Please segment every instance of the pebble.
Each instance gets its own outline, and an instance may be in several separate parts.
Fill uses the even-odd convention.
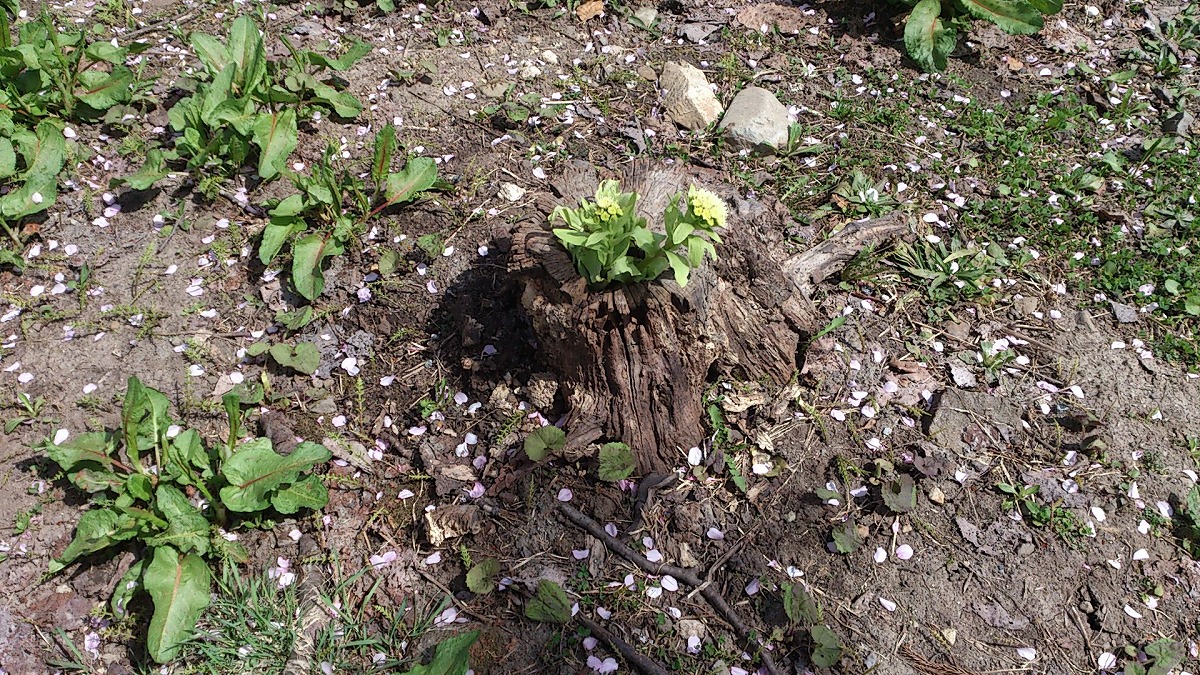
[[[736,95],[720,123],[720,128],[726,135],[736,149],[760,150],[764,148],[777,149],[786,147],[790,123],[790,118],[787,110],[771,91],[759,87],[751,86],[744,89]]]
[[[676,124],[691,130],[702,130],[720,119],[723,109],[713,92],[703,72],[688,63],[669,62],[664,66],[660,84],[664,92],[664,102],[668,114]]]

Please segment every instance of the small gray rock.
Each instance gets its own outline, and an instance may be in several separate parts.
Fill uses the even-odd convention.
[[[948,365],[955,386],[965,389],[973,388],[978,386],[978,382],[976,377],[971,368],[962,363],[951,360]]]
[[[751,86],[744,89],[736,95],[722,119],[719,127],[726,135],[736,149],[762,150],[766,148],[774,150],[785,147],[788,139],[790,119],[787,109],[781,104],[773,93],[763,88]]]
[[[664,67],[660,81],[660,85],[664,91],[664,101],[667,112],[674,122],[683,127],[693,130],[702,130],[719,119],[723,110],[722,106],[713,93],[703,72],[688,63],[668,62]]]
[[[1136,308],[1125,304],[1109,301],[1115,317],[1119,323],[1135,323],[1139,321],[1139,314]]]
[[[655,23],[657,19],[658,13],[656,8],[647,6],[640,8],[633,14],[633,18],[640,22],[640,27],[647,29],[651,28]]]
[[[1165,119],[1163,123],[1163,129],[1164,133],[1173,134],[1181,137],[1188,136],[1190,128],[1195,120],[1193,115],[1186,111],[1180,111]]]

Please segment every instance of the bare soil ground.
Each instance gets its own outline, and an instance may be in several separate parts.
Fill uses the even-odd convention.
[[[366,6],[345,13],[302,4],[133,4],[152,18],[188,17],[184,30],[218,32],[237,11],[265,12],[266,31],[308,45],[362,38],[375,49],[345,77],[365,110],[354,123],[310,119],[293,162],[314,163],[329,142],[357,158],[370,154],[370,131],[395,119],[408,152],[436,157],[454,188],[376,222],[369,236],[333,261],[316,320],[297,336],[322,346],[322,368],[312,377],[290,375],[243,350],[278,331],[274,314],[298,301],[253,255],[266,199],[288,194],[284,183],[231,182],[216,201],[203,201],[177,173],[148,194],[112,189],[115,210],[101,222],[110,179],[135,171],[140,160],[117,153],[120,137],[160,135],[166,112],[152,104],[131,129],[79,128],[80,146],[92,149],[28,249],[25,273],[0,270],[3,404],[24,393],[45,406],[3,438],[0,454],[0,669],[10,674],[52,672],[65,635],[79,645],[93,631],[103,638],[89,669],[112,674],[147,670],[136,635],[113,632],[102,608],[132,552],[94,559],[49,578],[46,564],[67,545],[85,502],[33,447],[58,431],[115,427],[125,381],[132,374],[167,394],[188,422],[221,433],[220,396],[238,380],[269,378],[273,402],[300,436],[340,446],[325,478],[333,496],[325,514],[245,535],[254,559],[247,574],[302,556],[289,532],[297,528],[318,542],[321,554],[353,572],[389,550],[397,557],[368,575],[382,580],[376,603],[430,607],[450,592],[455,610],[409,654],[468,626],[485,631],[471,658],[475,673],[592,672],[588,657],[623,659],[578,631],[528,621],[520,592],[549,577],[569,589],[581,612],[674,673],[753,672],[763,664],[700,596],[638,570],[557,514],[555,504],[569,488],[573,505],[643,552],[657,552],[669,564],[711,571],[711,583],[772,648],[787,673],[1095,673],[1101,656],[1166,638],[1181,642],[1195,671],[1200,629],[1200,565],[1179,548],[1166,515],[1195,482],[1200,382],[1186,367],[1144,354],[1145,324],[1119,324],[1091,288],[1053,255],[999,281],[990,296],[931,312],[923,288],[903,285],[885,263],[864,279],[830,279],[815,298],[826,319],[846,322],[808,346],[795,380],[782,389],[717,376],[708,394],[722,421],[696,463],[679,447],[680,476],[648,503],[644,531],[628,533],[636,491],[596,480],[594,457],[567,457],[529,471],[519,448],[526,433],[563,413],[552,365],[544,362],[505,266],[512,228],[572,158],[615,173],[637,156],[713,169],[746,198],[802,217],[775,237],[780,247],[799,251],[851,216],[840,212],[814,223],[802,218],[830,201],[830,188],[855,168],[880,181],[919,222],[915,235],[988,237],[958,222],[995,193],[984,170],[975,177],[965,159],[1006,151],[970,140],[966,120],[993,119],[1002,128],[1030,106],[1093,86],[1072,74],[1077,63],[1114,73],[1116,55],[1134,45],[1144,16],[1119,3],[1068,6],[1039,36],[1012,37],[977,23],[942,77],[922,76],[903,55],[892,6],[829,2],[786,8],[799,33],[758,34],[737,23],[742,5],[664,2],[651,31],[633,26],[622,6],[584,23],[569,9],[452,1],[381,14]],[[711,135],[681,133],[664,115],[655,80],[665,61],[700,65],[725,103],[748,82],[774,90],[824,150],[783,160],[740,156]],[[806,583],[845,649],[839,666],[815,668],[806,636],[788,627],[781,587]],[[154,97],[167,102],[189,59],[177,34],[153,32]],[[1040,486],[1039,501],[1057,508],[1055,522],[1038,527],[1004,503],[997,483]],[[432,545],[427,515],[457,504],[478,510],[469,533]],[[497,559],[511,589],[476,597],[464,587],[465,560]],[[1065,134],[1039,171],[1065,173],[1094,148],[1082,128]],[[915,483],[916,509],[900,514],[885,506],[880,490],[900,474]],[[50,292],[87,264],[94,278],[89,291]],[[975,356],[1004,339],[1015,359],[988,368]],[[1057,211],[1071,229],[1106,199]],[[94,22],[100,7],[70,2],[54,12]],[[837,553],[833,535],[849,525],[861,542],[852,552]],[[378,275],[379,258],[390,248],[402,254],[397,273]],[[1146,126],[1112,129],[1113,143],[1139,143]],[[378,443],[383,459],[350,463]],[[1151,81],[1129,88],[1150,100]],[[1027,243],[996,241],[1016,255]],[[1161,18],[1181,8],[1154,7]]]

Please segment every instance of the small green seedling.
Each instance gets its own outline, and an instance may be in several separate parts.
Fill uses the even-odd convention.
[[[71,483],[92,496],[93,507],[80,516],[74,539],[48,569],[52,574],[83,558],[132,541],[137,543],[142,556],[117,583],[110,604],[115,615],[125,614],[134,595],[142,591],[149,595],[154,607],[145,641],[150,657],[162,664],[174,659],[182,643],[190,637],[200,614],[210,601],[211,574],[208,561],[219,558],[243,564],[248,558],[245,550],[228,531],[263,513],[293,514],[303,509],[320,509],[328,502],[327,490],[319,477],[308,472],[330,459],[331,453],[323,446],[305,441],[284,457],[273,450],[270,439],[260,437],[240,444],[242,418],[237,395],[227,395],[224,401],[230,428],[228,439],[207,448],[196,430],[182,428],[170,415],[167,397],[131,376],[125,395],[119,430],[84,433],[57,444],[47,440],[41,447],[62,469]]]
[[[686,285],[691,270],[697,268],[707,256],[716,258],[715,244],[722,243],[716,230],[726,225],[726,206],[719,196],[692,185],[683,204],[680,195],[673,196],[663,215],[664,234],[652,230],[646,219],[636,214],[637,193],[621,192],[617,180],[605,180],[597,189],[594,202],[584,199],[578,208],[557,206],[550,215],[551,222],[562,220],[567,227],[552,230],[571,255],[577,270],[593,289],[601,289],[612,283],[620,284],[654,280],[669,268],[673,271],[676,282],[681,286]]]
[[[4,425],[4,430],[5,434],[10,434],[19,426],[25,423],[37,421],[45,404],[44,397],[39,397],[32,399],[27,393],[18,393],[16,396],[17,405],[20,409],[16,415],[6,421]]]

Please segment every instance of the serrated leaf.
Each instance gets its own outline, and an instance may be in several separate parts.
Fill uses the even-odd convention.
[[[321,509],[328,503],[328,491],[322,480],[318,476],[310,474],[302,479],[275,492],[271,497],[271,505],[278,512],[284,514],[293,514],[303,509]]]
[[[524,444],[524,450],[528,458],[536,462],[545,458],[549,452],[560,449],[565,445],[566,439],[565,433],[559,428],[552,425],[540,427],[526,437]]]
[[[941,17],[941,0],[920,0],[912,10],[907,20],[904,35],[905,47],[910,57],[927,72],[936,72],[946,69],[948,56],[956,45],[957,39],[954,29],[945,25]]]
[[[154,610],[146,637],[146,644],[149,655],[160,664],[175,660],[181,644],[191,637],[200,615],[210,602],[210,572],[204,560],[195,554],[182,555],[168,545],[154,548],[151,562],[146,566],[143,576],[144,585],[154,604]]]
[[[613,482],[628,478],[635,470],[636,464],[633,454],[629,446],[623,443],[608,443],[601,447],[599,455],[599,464],[598,475],[601,480]]]
[[[302,442],[287,456],[280,455],[273,450],[270,440],[266,438],[257,438],[238,447],[233,454],[221,467],[221,472],[228,484],[220,490],[220,498],[227,508],[238,513],[251,513],[265,510],[270,504],[268,496],[282,486],[294,483],[301,473],[329,460],[332,455],[325,447],[309,442]]]
[[[168,523],[167,531],[157,536],[147,539],[146,543],[151,546],[169,545],[184,553],[195,552],[203,556],[209,552],[209,534],[210,524],[198,508],[192,504],[179,488],[160,482],[155,493],[156,499],[155,505]]]
[[[857,550],[862,544],[862,539],[853,521],[848,521],[847,523],[833,530],[832,535],[836,550],[840,553],[845,554],[851,553]]]
[[[563,625],[569,622],[571,617],[572,603],[562,588],[557,584],[548,580],[541,580],[538,584],[534,597],[527,602],[525,609],[525,616],[534,621]]]
[[[884,504],[895,513],[907,513],[916,509],[916,494],[915,485],[912,477],[906,474],[901,474],[896,479],[888,481],[883,484],[881,492]]]
[[[1035,33],[1044,27],[1044,21],[1040,13],[1032,6],[1023,0],[960,0],[968,13],[980,19],[990,21],[1006,32],[1013,34],[1030,34]]]
[[[814,626],[821,622],[822,616],[820,607],[816,601],[803,585],[797,584],[784,585],[783,603],[786,615],[793,624],[808,626]]]
[[[252,141],[260,150],[258,173],[263,179],[273,178],[285,168],[287,160],[298,143],[297,119],[295,109],[290,107],[272,114],[263,113],[257,116],[253,124]]]
[[[496,586],[495,578],[501,569],[498,561],[491,559],[486,559],[475,565],[466,575],[466,585],[471,592],[477,594],[486,594],[492,592]]]

